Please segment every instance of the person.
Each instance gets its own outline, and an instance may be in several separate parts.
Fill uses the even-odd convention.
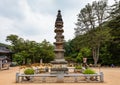
[[[114,66],[114,64],[111,64],[112,69]]]

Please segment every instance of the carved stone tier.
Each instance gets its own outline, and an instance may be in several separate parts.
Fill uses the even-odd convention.
[[[62,44],[63,46],[63,42],[54,42],[55,46],[57,43],[57,45],[61,45]]]
[[[64,30],[60,28],[58,28],[54,30],[55,33],[60,32],[62,32],[63,34]]]
[[[51,61],[52,64],[67,64],[68,62],[64,60],[65,61],[61,60],[62,61],[58,60],[60,61],[57,60],[55,61]]]
[[[65,52],[65,50],[63,49],[55,49],[54,52]]]
[[[56,27],[63,27],[63,22],[61,21],[56,21],[55,26]]]

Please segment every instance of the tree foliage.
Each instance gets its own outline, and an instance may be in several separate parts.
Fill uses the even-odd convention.
[[[77,21],[75,31],[75,38],[72,39],[64,42],[65,54],[65,59],[69,62],[82,62],[82,58],[85,57],[86,57],[92,61],[88,62],[91,63],[94,62],[91,60],[95,60],[94,61],[95,66],[97,63],[101,63],[103,65],[109,65],[111,64],[120,65],[120,1],[115,0],[115,2],[112,6],[108,6],[107,1],[108,0],[101,0],[99,1],[95,1],[91,4],[87,4],[84,8],[80,10],[79,14],[77,16]],[[54,46],[47,41],[46,40],[42,41],[44,42],[38,43],[34,41],[25,40],[16,35],[9,35],[5,40],[11,43],[10,48],[11,49],[15,52],[14,57],[14,61],[16,61],[20,64],[26,64],[30,62],[32,63],[39,62],[41,58],[42,60],[43,58],[43,62],[48,62],[54,59],[54,54],[53,49],[54,51]]]
[[[43,62],[49,62],[54,59],[54,55],[53,48],[54,48],[52,44],[51,44],[47,41],[45,40],[40,43],[38,43],[34,41],[24,40],[24,39],[19,37],[16,35],[9,35],[8,37],[7,35],[6,41],[9,41],[11,44],[12,49],[15,53],[13,59],[14,57],[14,61],[18,62],[18,64],[26,64],[31,63],[40,62],[40,59],[43,59]]]
[[[111,9],[110,12],[111,10],[110,14],[112,18],[116,17],[120,15],[120,1],[116,0],[114,0],[115,2],[116,3],[111,6]]]
[[[78,15],[78,20],[76,24],[77,28],[75,28],[75,32],[76,36],[83,35],[84,35],[84,40],[82,44],[85,44],[91,48],[92,50],[94,62],[95,66],[96,65],[99,59],[99,52],[101,44],[105,42],[107,38],[108,39],[110,38],[109,29],[105,27],[104,28],[103,22],[105,22],[106,21],[108,16],[107,9],[108,5],[107,7],[107,2],[106,0],[102,0],[97,2],[96,1],[92,3],[92,5],[89,4],[85,6],[86,7],[82,9]]]

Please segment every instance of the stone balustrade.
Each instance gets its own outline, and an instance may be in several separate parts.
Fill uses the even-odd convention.
[[[104,81],[104,77],[103,72],[99,72],[101,73],[91,74],[78,74],[80,73],[76,74],[72,73],[74,74],[56,74],[58,75],[54,74],[48,74],[50,73],[46,74],[48,73],[44,74],[38,74],[28,75],[17,73],[16,74],[16,81],[17,83],[22,82],[24,81],[25,77],[31,77],[30,81],[34,82],[36,79],[34,78],[39,77],[39,80],[41,77],[41,82],[53,82],[53,83],[56,82],[103,82]],[[51,81],[50,80],[51,78]]]

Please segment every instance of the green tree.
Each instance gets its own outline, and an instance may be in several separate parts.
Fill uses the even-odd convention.
[[[107,17],[108,17],[107,10],[107,1],[103,0],[97,2],[96,1],[92,3],[92,5],[89,4],[85,6],[86,7],[82,9],[78,15],[78,20],[76,24],[77,28],[76,26],[75,31],[76,36],[80,36],[81,38],[81,35],[84,35],[83,37],[84,37],[83,43],[81,44],[84,44],[91,48],[92,50],[94,62],[95,66],[96,65],[99,59],[99,52],[101,44],[105,42],[107,40],[105,39],[110,39],[109,28],[104,27],[103,22],[107,21],[108,20]],[[107,32],[107,36],[106,34]]]
[[[109,48],[109,44],[111,43],[107,42],[101,46],[100,53],[100,63],[103,65],[109,65],[113,64],[114,59],[112,59],[112,53],[110,53]]]
[[[115,17],[110,21],[108,22],[107,26],[111,28],[111,29],[110,33],[113,38],[113,39],[109,44],[109,48],[108,46],[109,50],[109,51],[112,55],[112,60],[114,60],[114,62],[113,63],[117,65],[120,65],[120,15],[116,17]]]
[[[115,17],[119,16],[120,14],[120,1],[114,0],[115,2],[111,7],[111,12],[110,12],[112,19]]]
[[[87,57],[91,56],[91,51],[88,47],[84,47],[82,48],[81,48],[79,53],[78,54],[77,59],[76,57],[76,61],[80,63],[81,62],[82,63],[83,62],[83,58],[89,58]]]
[[[65,59],[69,62],[76,62],[76,58],[78,54],[79,50],[79,48],[75,45],[79,45],[75,43],[78,43],[74,41],[76,41],[76,39],[72,39],[74,40],[69,40],[66,42],[64,42],[65,55]]]
[[[8,41],[13,45],[15,45],[16,44],[19,37],[16,35],[10,34],[12,35],[7,36],[6,41]]]
[[[6,40],[10,42],[11,44],[12,49],[15,53],[15,57],[16,55],[19,59],[21,63],[22,62],[24,64],[39,62],[41,58],[42,59],[43,59],[44,62],[49,62],[54,59],[54,53],[53,49],[54,51],[54,46],[47,41],[46,40],[42,41],[44,42],[38,43],[34,41],[24,40],[24,39],[19,37],[16,35],[9,35]],[[16,56],[14,60],[16,60],[18,63],[18,59],[16,59]],[[20,57],[20,55],[22,57],[22,61]],[[19,64],[21,64],[20,62]]]
[[[53,44],[52,46],[48,41],[45,40],[40,43],[41,51],[41,56],[40,54],[41,60],[42,58],[44,62],[49,62],[54,59],[55,54],[54,54],[53,50],[54,50]]]

